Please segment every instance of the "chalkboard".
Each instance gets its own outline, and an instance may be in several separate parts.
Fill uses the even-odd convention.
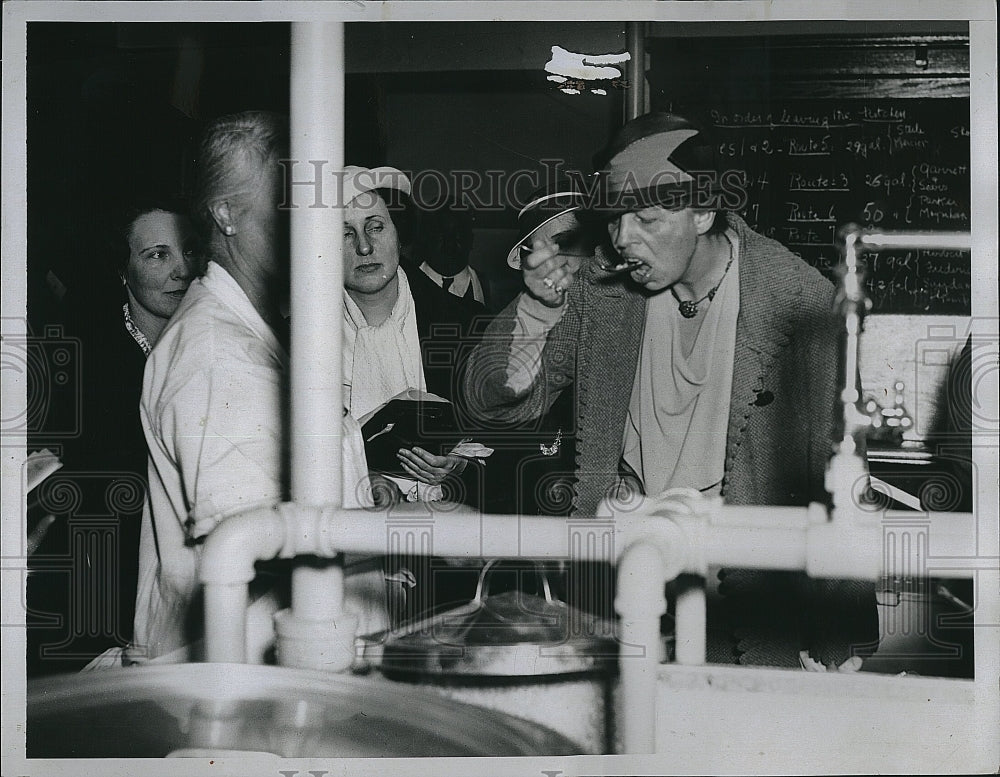
[[[672,110],[700,121],[715,134],[721,164],[742,174],[746,193],[745,217],[752,227],[780,241],[830,277],[840,258],[833,239],[839,226],[852,222],[879,229],[965,231],[970,228],[970,154],[969,43],[967,31],[938,29],[932,24],[923,34],[868,34],[860,24],[856,34],[746,35],[729,38],[670,36],[648,41],[650,100],[652,110]],[[969,315],[971,311],[971,265],[969,253],[949,251],[893,251],[868,255],[868,290],[876,313]]]
[[[968,98],[933,99],[789,100],[760,107],[699,108],[698,119],[710,125],[722,168],[740,171],[746,192],[746,205],[742,213],[751,227],[778,240],[831,278],[839,257],[834,238],[838,227],[851,222],[881,229],[967,231],[970,226],[970,183],[969,102]],[[917,250],[869,253],[867,284],[875,313],[970,314],[971,304],[971,258],[966,252]]]

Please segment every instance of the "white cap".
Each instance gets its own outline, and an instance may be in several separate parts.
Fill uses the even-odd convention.
[[[343,196],[341,202],[346,205],[363,193],[378,189],[386,188],[398,190],[408,195],[411,193],[411,183],[407,176],[401,171],[392,167],[384,166],[373,168],[367,168],[352,165],[344,167],[342,179],[342,187]]]

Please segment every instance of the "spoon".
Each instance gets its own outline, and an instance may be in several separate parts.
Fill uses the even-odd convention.
[[[615,263],[611,263],[602,257],[598,257],[593,254],[586,254],[560,251],[558,255],[560,256],[586,258],[584,259],[596,258],[598,265],[603,271],[614,274],[630,271],[644,264],[641,260],[627,260],[623,262]],[[522,260],[535,249],[530,245],[522,244],[520,248]]]
[[[629,272],[645,264],[641,261],[637,260],[625,260],[624,262],[614,263],[610,262],[603,258],[598,258],[597,261],[599,267],[606,272],[613,273]]]

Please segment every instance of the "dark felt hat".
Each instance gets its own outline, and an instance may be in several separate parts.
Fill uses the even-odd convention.
[[[599,158],[598,184],[588,202],[588,208],[597,216],[612,217],[623,212],[658,205],[671,209],[690,207],[725,209],[726,203],[714,147],[700,126],[684,118],[670,113],[649,113],[628,122],[618,133]]]

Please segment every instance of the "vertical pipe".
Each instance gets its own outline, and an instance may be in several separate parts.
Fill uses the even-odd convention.
[[[336,178],[332,173],[343,168],[343,100],[344,96],[343,25],[338,23],[292,23],[291,62],[291,149],[293,182],[312,181],[321,174],[321,188],[299,185],[293,187],[291,221],[291,297],[292,491],[295,501],[310,505],[341,504],[341,455],[342,431],[341,374],[341,298],[343,279],[341,230],[342,212],[337,206]],[[322,207],[315,207],[317,190],[322,194]],[[321,160],[324,164],[318,168],[312,161]]]
[[[285,520],[279,510],[266,508],[232,516],[218,525],[206,540],[199,565],[199,577],[204,587],[205,637],[206,660],[213,662],[229,662],[242,663],[247,660],[247,609],[249,602],[248,584],[255,578],[255,561],[274,558],[284,546],[286,533]]]
[[[247,630],[248,586],[246,582],[241,581],[235,584],[206,584],[204,601],[206,630],[205,637],[205,658],[206,662],[243,663],[247,662],[246,636]]]
[[[834,444],[834,453],[827,465],[825,486],[832,498],[832,517],[836,520],[838,515],[856,513],[856,492],[864,484],[867,473],[866,463],[863,459],[865,435],[870,420],[860,409],[860,380],[858,366],[859,344],[865,315],[870,304],[864,285],[864,269],[860,261],[863,231],[856,225],[847,225],[837,234],[842,243],[843,262],[840,271],[840,281],[836,303],[841,320],[840,347],[841,388],[837,406],[837,438]]]
[[[843,401],[846,407],[850,402],[850,408],[845,407],[845,441],[848,434],[853,431],[851,424],[855,419],[851,416],[850,409],[857,406],[860,400],[860,393],[858,389],[858,364],[859,342],[865,303],[863,287],[863,271],[859,259],[860,248],[857,234],[850,234],[846,240],[845,263],[845,272],[843,280],[843,292],[844,296],[842,312],[844,313],[846,338],[844,347]]]
[[[627,71],[628,89],[626,103],[626,122],[647,112],[646,99],[645,62],[645,24],[641,22],[628,22],[626,35],[627,41],[627,50],[630,55]]]
[[[665,566],[659,550],[651,542],[638,542],[623,552],[619,562],[616,608],[621,618],[621,644],[620,679],[623,741],[626,754],[650,754],[655,750],[657,682],[660,659],[660,618],[666,612],[665,589]],[[643,648],[639,656],[633,652],[636,646]]]
[[[682,575],[677,579],[678,589],[676,604],[675,627],[675,663],[687,665],[704,665],[706,658],[706,629],[707,625],[705,581],[702,577],[690,575]]]
[[[318,176],[319,186],[293,185],[291,223],[291,491],[293,500],[303,505],[342,504],[342,401],[341,293],[343,280],[341,228],[342,217],[334,172],[343,168],[344,43],[342,23],[301,22],[291,24],[291,180],[314,183]],[[307,620],[328,620],[340,615],[343,597],[342,559],[331,559],[319,564],[299,564],[292,574],[293,604],[296,616]],[[323,207],[313,207],[318,199]]]

